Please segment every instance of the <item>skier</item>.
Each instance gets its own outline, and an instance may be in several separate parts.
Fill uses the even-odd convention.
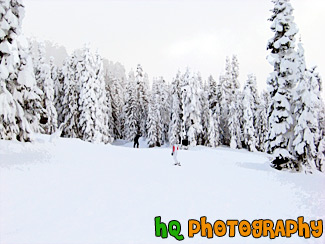
[[[180,147],[176,144],[174,144],[173,147],[171,155],[172,155],[175,162],[174,166],[175,165],[181,166],[180,162],[177,160],[177,155],[179,148]]]
[[[133,146],[135,149],[136,145],[138,149],[139,147],[139,141],[138,141],[140,137],[140,136],[141,135],[137,134],[134,139],[134,146]]]

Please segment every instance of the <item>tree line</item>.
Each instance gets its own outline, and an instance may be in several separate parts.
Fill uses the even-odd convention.
[[[239,81],[239,63],[236,55],[226,59],[224,72],[217,81],[211,76],[205,81],[198,72],[193,72],[188,68],[183,72],[178,72],[170,84],[162,77],[155,77],[151,82],[140,64],[126,76],[124,66],[117,64],[109,64],[97,53],[93,53],[88,46],[75,50],[65,61],[62,66],[57,66],[52,58],[46,63],[45,56],[46,51],[43,43],[37,41],[37,52],[32,52],[31,43],[20,33],[24,7],[21,1],[3,0],[0,4],[0,60],[0,139],[27,141],[31,141],[33,133],[53,134],[60,127],[61,137],[78,138],[90,142],[111,143],[116,139],[132,140],[138,133],[147,139],[149,147],[157,147],[167,144],[180,144],[185,142],[192,146],[200,145],[214,147],[225,145],[235,149],[244,148],[252,152],[259,151],[273,154],[272,166],[278,169],[308,172],[315,170],[324,171],[325,151],[325,107],[320,95],[322,81],[315,67],[307,68],[305,63],[304,50],[301,42],[296,46],[295,36],[298,30],[294,22],[292,6],[288,0],[273,0],[274,6],[271,17],[273,36],[268,42],[269,55],[267,60],[274,68],[267,81],[269,91],[258,92],[255,74],[249,74],[242,90]]]

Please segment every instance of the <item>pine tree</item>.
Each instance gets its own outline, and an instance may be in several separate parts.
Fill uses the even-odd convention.
[[[106,144],[108,143],[112,143],[114,139],[113,132],[114,124],[112,112],[112,105],[111,94],[109,94],[106,88],[106,84],[104,76],[103,62],[101,56],[96,53],[94,57],[94,62],[95,84],[95,92],[97,96],[96,103],[96,109],[95,114],[96,112],[95,126],[96,130],[100,133],[100,141]]]
[[[41,131],[40,122],[40,116],[45,113],[42,104],[41,98],[43,94],[36,84],[34,72],[32,59],[29,51],[30,49],[29,44],[25,37],[20,36],[18,43],[18,48],[19,56],[21,61],[20,65],[18,69],[18,74],[16,86],[16,96],[20,105],[23,109],[27,120],[30,125],[31,131],[38,133]]]
[[[243,98],[242,102],[244,110],[243,113],[243,127],[244,143],[246,147],[247,147],[249,151],[256,151],[257,143],[256,138],[257,132],[256,134],[255,121],[255,116],[254,116],[256,112],[255,103],[253,95],[253,90],[257,89],[256,88],[256,78],[254,75],[250,74],[249,76],[248,74],[248,79],[244,87],[243,94]]]
[[[320,89],[318,81],[315,75],[315,68],[307,71],[304,76],[300,81],[298,85],[294,99],[296,102],[295,113],[297,122],[294,129],[294,139],[293,143],[294,151],[295,155],[298,160],[299,165],[302,171],[311,173],[313,168],[316,168],[317,152],[316,144],[319,139],[319,133],[318,115],[320,108]]]
[[[123,135],[123,130],[122,132],[123,127],[124,115],[123,116],[124,95],[124,90],[122,86],[122,81],[119,79],[115,77],[111,76],[112,77],[106,77],[106,89],[110,96],[112,110],[113,128],[113,134],[115,138],[120,139],[121,139]]]
[[[80,77],[80,73],[77,72],[77,67],[79,60],[77,51],[74,51],[69,59],[65,63],[63,67],[64,80],[63,83],[63,93],[64,91],[62,102],[62,108],[61,121],[63,121],[63,125],[62,136],[70,138],[80,138],[79,127],[79,115],[80,117],[79,108],[80,84],[79,81]]]
[[[81,58],[78,63],[76,72],[78,73],[80,85],[79,108],[78,106],[80,116],[78,121],[79,135],[82,140],[92,142],[99,142],[100,138],[99,132],[96,128],[96,108],[97,104],[96,103],[97,93],[96,95],[95,73],[94,68],[93,70],[94,65],[92,57],[88,48],[82,50]]]
[[[150,99],[149,107],[149,111],[147,119],[148,141],[149,148],[150,147],[161,146],[163,142],[163,125],[162,121],[160,104],[161,100],[161,80],[154,79],[153,81],[151,94]]]
[[[88,47],[85,47],[82,51],[77,67],[78,79],[81,84],[79,100],[79,113],[80,115],[78,123],[80,138],[86,141],[93,142],[101,142],[108,143],[112,142],[112,128],[109,124],[112,120],[111,104],[108,100],[110,96],[107,96],[105,88],[105,82],[102,71],[102,58],[97,54],[93,55]]]
[[[54,105],[56,109],[58,116],[58,124],[60,124],[64,121],[62,121],[60,115],[62,112],[62,100],[64,92],[63,91],[63,82],[64,78],[63,74],[62,69],[55,65],[54,61],[54,57],[50,57],[50,61],[49,66],[50,64],[51,79],[53,80],[54,88]]]
[[[229,109],[229,117],[228,122],[230,137],[230,147],[234,149],[241,148],[241,133],[240,129],[239,112],[238,105],[236,100],[232,100],[234,101],[231,101]]]
[[[210,147],[217,147],[219,144],[219,139],[220,135],[219,134],[219,117],[217,116],[218,112],[218,107],[216,107],[217,109],[213,114],[212,110],[209,110],[209,120],[208,135],[208,141],[207,145]]]
[[[140,131],[143,136],[146,136],[146,124],[148,109],[148,77],[143,72],[142,66],[139,64],[137,67],[135,79],[136,97],[136,101],[138,104],[138,116],[137,121],[139,128]]]
[[[181,142],[181,133],[182,119],[181,114],[182,108],[181,99],[180,78],[180,72],[178,72],[175,79],[173,80],[171,88],[171,101],[172,99],[171,106],[170,118],[171,117],[169,128],[169,141],[171,145],[178,144],[182,143]]]
[[[218,89],[216,81],[215,81],[211,75],[208,78],[207,91],[208,95],[209,109],[212,110],[212,114],[214,114],[216,109],[216,107],[218,104]]]
[[[208,139],[209,115],[209,107],[207,85],[203,81],[201,77],[200,73],[197,73],[198,91],[199,107],[199,111],[201,111],[201,116],[200,114],[201,119],[200,123],[202,127],[201,131],[198,135],[198,145],[207,145]]]
[[[153,147],[157,146],[159,140],[157,130],[158,132],[158,120],[157,122],[158,118],[159,120],[158,113],[156,106],[155,96],[154,96],[151,94],[149,106],[149,110],[147,120],[148,139],[148,145],[149,147]]]
[[[161,134],[162,138],[160,144],[162,145],[169,141],[168,130],[169,132],[170,114],[170,105],[169,92],[169,88],[166,82],[163,78],[164,77],[161,77],[156,80],[157,86],[157,94],[160,94],[157,98],[157,104],[160,116],[160,120]]]
[[[58,125],[57,116],[58,118],[56,109],[54,105],[54,83],[51,77],[50,65],[45,65],[41,68],[43,69],[42,71],[45,78],[43,87],[44,91],[44,108],[46,112],[45,112],[47,116],[47,123],[43,126],[45,134],[51,134],[55,132],[57,128]]]
[[[240,105],[238,102],[241,96],[240,92],[240,88],[238,79],[239,75],[239,67],[237,57],[234,55],[231,62],[227,56],[226,61],[226,69],[225,74],[220,76],[219,83],[219,93],[218,98],[220,105],[220,124],[221,138],[222,144],[229,145],[234,148],[242,148],[241,116]]]
[[[125,104],[123,108],[125,118],[124,135],[125,139],[129,140],[133,140],[137,134],[140,130],[138,123],[138,120],[139,116],[137,99],[135,85],[135,80],[134,73],[131,71],[129,74],[129,78],[127,82],[126,89]]]
[[[47,134],[51,134],[56,131],[57,125],[58,124],[57,119],[57,112],[55,107],[54,98],[54,82],[52,79],[51,69],[49,65],[45,63],[45,44],[42,42],[38,44],[38,53],[37,60],[34,61],[34,68],[35,76],[38,88],[42,91],[41,96],[43,111],[40,122],[42,128],[42,132]]]
[[[277,169],[297,167],[297,165],[293,162],[292,147],[293,128],[294,122],[292,114],[292,90],[295,84],[296,67],[295,62],[296,57],[295,44],[295,36],[298,31],[294,22],[293,21],[294,17],[292,15],[293,9],[288,0],[273,0],[274,5],[273,14],[270,19],[272,23],[271,30],[276,33],[268,42],[268,48],[272,53],[268,56],[268,60],[274,69],[267,81],[269,88],[271,99],[271,103],[268,116],[269,120],[268,152],[273,154],[274,158],[272,162],[273,166]]]
[[[220,121],[221,115],[220,110],[222,98],[223,97],[221,91],[221,84],[217,85],[216,81],[214,80],[212,76],[209,76],[208,80],[207,89],[206,93],[208,94],[208,99],[209,107],[208,111],[209,115],[208,122],[208,129],[207,133],[208,137],[207,145],[211,147],[215,147],[219,145],[221,140],[220,137],[221,137],[220,132]],[[221,78],[220,81],[222,80]]]
[[[0,5],[0,20],[1,24],[0,29],[0,50],[1,54],[0,75],[0,101],[1,105],[0,114],[0,139],[17,139],[21,141],[31,141],[31,129],[23,109],[20,102],[23,100],[21,87],[27,90],[33,88],[33,79],[25,80],[19,79],[19,71],[25,70],[25,64],[19,56],[18,45],[17,41],[19,37],[21,29],[21,24],[24,13],[24,7],[20,1],[1,0]],[[16,82],[20,83],[17,87]],[[24,72],[28,72],[27,68]]]
[[[220,140],[221,144],[225,145],[229,145],[229,129],[227,125],[227,120],[229,111],[228,104],[226,88],[227,80],[226,75],[220,75],[219,80],[218,89],[217,89],[219,108],[220,108],[219,112],[220,114],[219,118],[220,122],[219,126]]]
[[[240,93],[239,88],[240,88],[238,79],[239,75],[239,69],[237,57],[233,55],[231,64],[228,58],[226,60],[226,72],[224,84],[223,88],[225,96],[225,101],[227,101],[227,107],[228,108],[224,109],[227,113],[222,116],[225,116],[224,132],[226,132],[225,137],[227,143],[228,141],[231,148],[241,148],[241,142],[242,138],[240,118],[240,114],[239,105],[238,101],[240,97]]]
[[[257,144],[257,149],[262,152],[266,152],[265,144],[267,136],[268,128],[268,122],[267,115],[268,103],[267,101],[268,95],[267,91],[262,93],[262,98],[256,110],[256,124]]]
[[[182,114],[183,115],[182,120],[182,131],[181,136],[182,140],[187,140],[191,146],[196,146],[197,144],[198,135],[202,132],[202,128],[200,116],[201,114],[199,98],[198,80],[197,76],[193,75],[188,68],[185,74],[181,78],[181,85],[182,109],[183,109]]]

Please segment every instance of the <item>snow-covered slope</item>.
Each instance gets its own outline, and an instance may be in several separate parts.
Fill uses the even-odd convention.
[[[21,243],[38,244],[89,244],[105,243],[114,244],[180,243],[173,237],[165,239],[155,237],[154,217],[161,216],[164,223],[177,219],[182,225],[182,233],[186,239],[182,243],[226,243],[325,243],[324,235],[318,239],[303,239],[296,234],[289,238],[278,238],[271,240],[267,237],[256,239],[252,237],[243,238],[237,232],[235,238],[223,237],[209,240],[198,235],[191,239],[187,237],[187,219],[198,219],[202,216],[207,216],[207,220],[212,224],[219,219],[223,220],[234,219],[252,221],[256,219],[296,219],[300,216],[304,216],[306,221],[325,218],[325,208],[324,175],[320,174],[309,175],[288,173],[276,171],[269,167],[267,155],[260,153],[250,153],[243,150],[233,150],[221,147],[216,149],[200,147],[178,152],[182,167],[173,166],[170,148],[143,148],[133,149],[132,144],[119,141],[114,145],[104,145],[90,144],[74,139],[56,138],[50,142],[50,136],[38,136],[34,144],[9,141],[0,141],[0,244]]]

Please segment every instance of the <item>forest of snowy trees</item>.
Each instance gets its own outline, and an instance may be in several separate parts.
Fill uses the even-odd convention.
[[[140,64],[127,74],[122,64],[109,62],[86,46],[73,52],[64,62],[62,66],[56,64],[53,57],[47,62],[45,58],[46,52],[44,43],[34,41],[33,45],[21,33],[21,24],[24,14],[24,6],[20,0],[0,0],[0,53],[1,57],[0,72],[0,139],[10,140],[15,139],[28,142],[33,140],[33,133],[53,134],[60,127],[61,137],[78,138],[85,141],[100,143],[111,143],[116,139],[132,140],[138,133],[147,139],[149,147],[157,147],[167,144],[180,144],[186,140],[190,146],[202,145],[212,147],[223,145],[236,149],[244,148],[253,152],[258,151],[273,154],[272,166],[277,169],[285,169],[293,171],[310,172],[314,170],[324,171],[325,153],[325,106],[320,95],[322,81],[315,67],[306,67],[302,42],[296,44],[297,27],[294,22],[292,7],[288,0],[273,0],[274,6],[271,17],[273,36],[266,45],[269,52],[268,61],[274,68],[267,81],[268,90],[258,93],[255,74],[249,74],[242,89],[239,85],[239,62],[236,55],[225,59],[225,71],[216,79],[211,76],[204,80],[198,72],[193,72],[188,68],[183,72],[179,71],[171,82],[167,82],[163,77],[156,77],[150,82],[144,68]]]

